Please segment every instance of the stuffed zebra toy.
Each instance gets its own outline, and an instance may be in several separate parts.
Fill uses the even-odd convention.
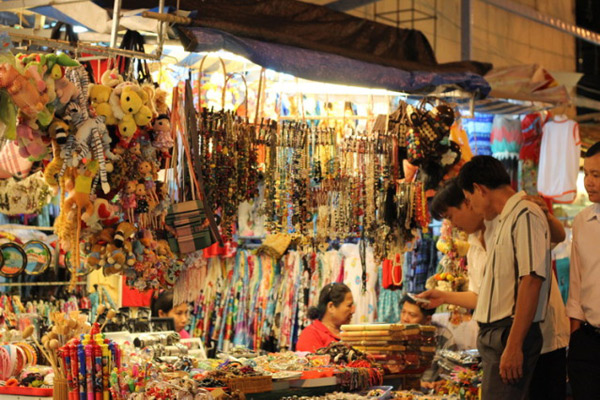
[[[102,116],[91,118],[86,118],[86,111],[76,102],[72,102],[67,105],[65,112],[65,116],[77,129],[76,134],[69,137],[61,155],[65,161],[61,174],[62,175],[66,166],[77,167],[84,158],[93,158],[99,162],[99,172],[102,190],[107,194],[110,190],[110,186],[107,180],[106,169],[105,154],[111,160],[115,160],[119,157],[110,151],[110,140],[106,145],[103,141],[103,137],[109,137],[104,121],[104,117]]]

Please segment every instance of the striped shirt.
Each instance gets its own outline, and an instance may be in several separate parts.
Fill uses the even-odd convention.
[[[550,279],[551,267],[550,239],[548,223],[544,214],[537,205],[522,199],[525,193],[521,192],[512,196],[507,202],[497,220],[496,227],[489,242],[485,244],[488,249],[486,262],[474,317],[479,323],[491,323],[510,317],[514,317],[519,283],[519,278],[533,274],[544,279],[541,289],[533,322],[543,321],[548,301]]]

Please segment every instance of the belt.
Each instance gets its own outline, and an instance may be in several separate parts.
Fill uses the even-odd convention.
[[[596,327],[586,322],[584,324],[583,322],[582,328],[586,330],[587,332],[591,333],[596,336],[600,338],[600,328],[598,327]]]
[[[512,325],[513,321],[513,317],[506,317],[506,318],[490,323],[484,323],[478,322],[479,327],[480,329],[508,327]]]

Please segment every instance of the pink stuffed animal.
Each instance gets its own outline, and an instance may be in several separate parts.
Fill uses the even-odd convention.
[[[40,94],[35,86],[27,79],[22,75],[11,65],[6,62],[0,65],[0,88],[5,88],[8,92],[16,106],[26,115],[34,118],[44,109],[48,99],[47,95]]]
[[[76,98],[78,94],[78,90],[76,86],[64,76],[55,81],[55,90],[58,98],[61,104],[66,104],[71,100]]]
[[[21,123],[17,127],[17,139],[19,146],[19,154],[23,157],[27,158],[31,161],[41,161],[48,153],[48,146],[43,141],[39,132],[32,129],[29,125]]]

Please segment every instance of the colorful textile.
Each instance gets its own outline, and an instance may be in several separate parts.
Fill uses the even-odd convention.
[[[491,149],[490,138],[492,129],[493,115],[489,114],[484,114],[475,112],[474,118],[463,118],[463,127],[467,133],[470,147],[474,155],[492,155]]]

